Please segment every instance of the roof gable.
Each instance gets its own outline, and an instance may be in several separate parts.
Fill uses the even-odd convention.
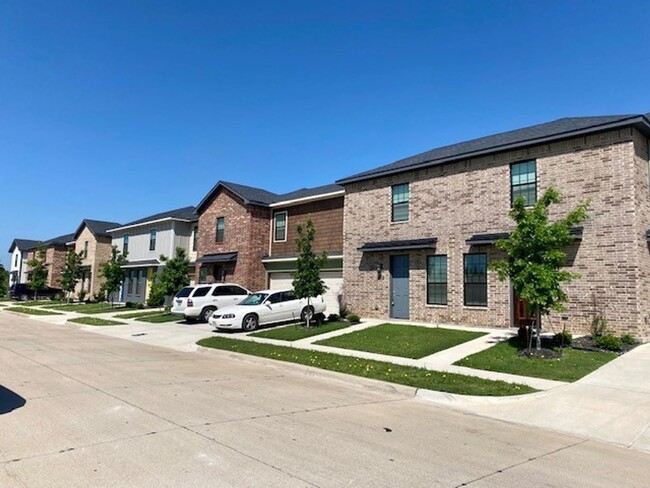
[[[109,231],[113,231],[122,228],[134,226],[151,222],[158,221],[165,219],[171,219],[186,220],[191,222],[198,220],[198,215],[196,214],[196,210],[194,206],[183,207],[162,212],[135,220],[124,224],[117,224],[109,229]]]
[[[120,224],[115,222],[101,221],[88,219],[84,219],[79,226],[74,234],[71,240],[75,240],[83,230],[84,226],[88,228],[95,237],[110,237],[110,235],[107,231],[112,228],[121,226]]]
[[[31,249],[37,246],[41,243],[41,241],[24,239],[16,238],[12,242],[8,251],[9,253],[13,252],[16,247],[20,250],[24,250]]]

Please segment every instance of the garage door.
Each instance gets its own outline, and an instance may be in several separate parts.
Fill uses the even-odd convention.
[[[342,271],[322,271],[321,278],[328,288],[324,296],[327,308],[326,315],[334,313],[339,314],[339,296],[342,292]],[[292,288],[292,283],[293,279],[290,272],[284,272],[269,273],[269,285],[270,289]]]

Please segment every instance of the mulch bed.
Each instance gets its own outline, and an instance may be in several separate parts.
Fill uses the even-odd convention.
[[[613,351],[600,347],[594,343],[592,337],[588,336],[583,336],[585,337],[574,338],[572,342],[570,347],[581,350],[601,352],[614,352],[618,354],[623,354],[633,349],[640,344],[623,344],[621,351]]]

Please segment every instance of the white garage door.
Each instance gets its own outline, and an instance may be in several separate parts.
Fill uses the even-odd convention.
[[[328,288],[324,296],[327,308],[326,315],[334,313],[339,314],[339,296],[342,291],[342,271],[322,271],[321,278]],[[270,289],[292,288],[292,283],[293,279],[290,272],[284,272],[269,273],[269,285]]]

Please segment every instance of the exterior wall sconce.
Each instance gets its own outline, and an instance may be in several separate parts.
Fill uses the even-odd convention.
[[[380,280],[381,280],[383,268],[383,266],[380,262],[380,264],[378,264],[376,268],[377,274],[377,279]]]

